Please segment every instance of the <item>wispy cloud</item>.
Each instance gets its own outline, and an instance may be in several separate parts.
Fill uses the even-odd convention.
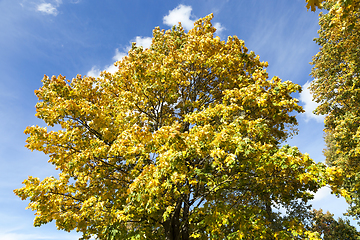
[[[192,8],[191,6],[187,6],[180,4],[174,9],[169,11],[169,14],[163,17],[163,23],[171,27],[178,24],[180,22],[185,30],[189,30],[192,29],[197,18],[196,16],[192,15]],[[216,34],[220,35],[221,31],[225,30],[225,27],[220,24],[222,23],[216,22],[215,21],[214,26],[217,30]]]
[[[114,61],[120,61],[123,57],[127,56],[127,52],[131,49],[131,43],[135,42],[137,46],[141,46],[144,48],[149,48],[151,44],[152,40],[152,38],[150,37],[146,37],[138,36],[132,41],[131,40],[129,45],[123,49],[123,52],[118,50],[118,47],[115,51],[115,54],[112,59]],[[105,71],[112,73],[114,73],[117,71],[117,67],[114,66],[114,64],[110,64],[112,65],[105,66],[102,70],[98,67],[97,66],[93,66],[90,71],[87,72],[87,76],[98,77],[100,76],[101,71]]]
[[[35,239],[54,240],[60,240],[60,239],[64,240],[68,239],[69,240],[74,239],[77,237],[75,236],[68,236],[64,238],[64,236],[61,237],[61,238],[51,235],[30,234],[18,233],[6,233],[4,234],[0,234],[0,238],[3,240],[31,240]],[[80,237],[79,235],[78,237]]]
[[[42,3],[38,5],[37,6],[37,11],[43,12],[43,13],[56,16],[58,13],[58,12],[57,8],[62,4],[62,0],[56,0],[52,2],[54,3]]]
[[[303,89],[301,93],[300,94],[300,102],[301,100],[304,104],[304,106],[303,106],[305,111],[304,116],[306,117],[306,121],[308,121],[312,119],[316,120],[318,122],[323,122],[324,120],[324,116],[322,115],[317,115],[312,112],[318,107],[316,106],[320,105],[311,99],[313,99],[313,97],[309,89],[310,83],[308,80],[302,87]]]
[[[32,240],[36,239],[38,240],[42,239],[47,240],[68,240],[80,238],[81,234],[80,233],[72,232],[70,233],[61,231],[55,235],[50,233],[46,233],[46,231],[43,231],[35,233],[34,234],[32,230],[33,226],[28,224],[32,222],[27,219],[21,218],[3,214],[0,214],[1,217],[5,217],[8,221],[7,222],[1,221],[2,227],[0,227],[0,240]],[[6,225],[11,221],[12,225]],[[17,227],[11,227],[15,225]]]

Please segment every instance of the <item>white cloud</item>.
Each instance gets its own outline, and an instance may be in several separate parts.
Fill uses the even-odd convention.
[[[113,58],[111,58],[115,61],[118,61],[122,59],[123,57],[127,55],[128,54],[124,52],[120,52],[118,49],[118,47],[115,51],[115,54]]]
[[[303,89],[301,93],[300,94],[300,102],[301,100],[304,104],[304,106],[306,121],[313,119],[317,121],[318,122],[323,122],[324,120],[324,116],[322,115],[315,115],[313,112],[319,104],[312,100],[313,98],[311,93],[309,89],[307,88],[310,86],[310,82],[306,82],[302,87]]]
[[[149,48],[152,42],[152,38],[150,37],[145,37],[137,36],[135,39],[136,45],[138,46],[142,46],[144,48]]]
[[[314,195],[314,199],[311,201],[316,202],[326,198],[331,195],[331,190],[330,188],[325,186],[325,187],[320,188]]]
[[[98,67],[94,66],[91,68],[92,69],[88,71],[86,75],[88,76],[95,77],[99,77],[101,72],[101,71]]]
[[[163,23],[171,27],[178,24],[180,22],[185,30],[189,30],[193,28],[196,17],[191,14],[192,10],[192,6],[187,6],[180,4],[174,9],[169,11],[169,14],[163,17]],[[226,28],[222,26],[221,23],[217,22],[213,25],[217,30],[215,34],[220,35],[223,30]]]
[[[62,4],[62,0],[55,0],[53,4],[51,3],[42,3],[37,6],[37,11],[43,12],[43,13],[56,16],[58,13],[58,12],[57,8]]]
[[[190,6],[186,6],[181,4],[174,9],[169,11],[169,14],[163,17],[163,23],[167,25],[173,27],[171,26],[177,25],[180,21],[184,29],[189,30],[193,28],[193,25],[195,21],[190,19],[191,15],[192,7]]]
[[[114,74],[117,70],[118,68],[113,64],[112,64],[108,66],[103,70],[112,74]]]
[[[220,35],[222,31],[226,29],[226,28],[221,25],[221,23],[217,22],[214,24],[214,28],[215,27],[217,31],[216,32],[217,35]]]
[[[37,10],[44,13],[56,16],[58,13],[57,8],[56,10],[56,6],[55,6],[50,3],[43,3],[39,5],[38,4]]]
[[[150,37],[144,37],[138,36],[136,37],[134,42],[135,42],[137,46],[141,46],[144,48],[149,48],[152,42],[152,38]],[[127,52],[131,49],[131,44],[122,50],[124,50],[124,52],[119,51],[118,47],[115,51],[115,54],[112,59],[115,61],[120,61],[123,57],[127,56]],[[90,71],[87,72],[86,76],[99,77],[101,72],[101,71],[97,66],[93,66]],[[105,66],[103,71],[106,71],[112,73],[112,74],[116,72],[117,71],[117,67],[112,64],[111,65]],[[130,43],[132,42],[131,40]]]

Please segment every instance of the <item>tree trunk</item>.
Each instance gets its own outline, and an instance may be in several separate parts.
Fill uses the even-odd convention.
[[[182,201],[183,200],[179,199],[174,211],[170,217],[170,218],[166,220],[163,224],[165,230],[165,234],[166,240],[181,240],[180,217],[180,212],[182,204]]]
[[[182,240],[189,240],[189,207],[189,199],[190,195],[188,194],[187,194],[183,197],[185,197],[184,202],[183,213],[182,230]]]
[[[189,228],[189,210],[190,206],[189,204],[189,200],[190,194],[185,194],[187,195],[183,195],[183,197],[179,199],[175,209],[173,213],[171,214],[170,218],[166,220],[163,224],[165,231],[165,239],[168,240],[188,240],[190,239]],[[183,210],[181,213],[181,209]]]

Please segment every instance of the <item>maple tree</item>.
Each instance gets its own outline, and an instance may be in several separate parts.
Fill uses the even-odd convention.
[[[346,1],[341,1],[329,0],[324,2],[323,7],[329,12],[320,15],[319,24],[320,24],[319,37],[315,40],[321,47],[319,53],[314,56],[312,64],[314,65],[311,75],[315,78],[310,87],[313,94],[314,98],[320,105],[316,110],[316,114],[322,114],[326,115],[325,120],[326,141],[327,147],[325,151],[326,159],[328,165],[340,168],[345,172],[343,183],[340,187],[344,190],[342,194],[350,205],[349,213],[358,217],[360,216],[360,184],[359,180],[360,172],[360,167],[359,163],[360,155],[360,84],[359,80],[360,68],[360,10],[360,0]]]
[[[42,180],[31,176],[23,182],[24,187],[14,190],[21,199],[30,199],[29,208],[36,211],[35,227],[55,220],[58,228],[67,231],[75,230],[83,233],[84,240],[94,236],[100,239],[244,239],[296,239],[306,237],[317,240],[317,233],[306,230],[306,224],[309,214],[308,200],[314,196],[309,191],[315,192],[332,177],[342,173],[315,162],[296,148],[280,144],[295,132],[294,128],[297,122],[293,112],[304,112],[290,94],[301,90],[299,85],[274,77],[270,80],[266,71],[267,63],[260,61],[258,56],[248,51],[243,42],[235,36],[228,38],[226,42],[214,36],[215,28],[211,25],[212,14],[195,22],[194,28],[185,33],[180,24],[167,31],[154,28],[151,47],[147,49],[133,45],[127,56],[117,63],[118,70],[114,75],[104,71],[101,78],[78,76],[70,81],[63,76],[43,77],[43,87],[35,91],[39,101],[36,106],[36,116],[45,121],[48,126],[59,126],[62,130],[52,131],[45,127],[33,126],[27,128],[27,148],[44,152],[60,172],[58,178],[48,177]],[[277,212],[279,206],[286,210],[285,216]]]

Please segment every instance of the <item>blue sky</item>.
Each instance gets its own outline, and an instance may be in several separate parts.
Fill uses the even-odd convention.
[[[245,41],[246,46],[260,56],[260,59],[269,63],[268,72],[271,77],[275,75],[285,80],[290,80],[306,87],[312,79],[309,75],[312,67],[309,63],[319,48],[312,39],[317,36],[318,24],[318,14],[305,10],[305,0],[251,0],[199,0],[195,1],[141,0],[122,1],[118,0],[0,0],[0,135],[0,240],[77,239],[81,234],[58,231],[53,223],[37,228],[33,227],[34,212],[25,209],[29,201],[22,201],[12,193],[13,189],[21,187],[21,182],[29,176],[44,177],[57,174],[53,166],[47,163],[47,157],[39,152],[31,152],[24,147],[26,138],[22,131],[29,125],[45,125],[34,117],[36,100],[34,90],[39,88],[44,74],[52,76],[61,74],[71,79],[78,74],[95,76],[104,69],[114,72],[113,62],[125,55],[131,43],[135,41],[139,45],[148,46],[153,28],[157,26],[166,30],[181,20],[185,29],[191,28],[193,21],[214,12],[213,24],[217,25],[219,35],[223,40],[229,35],[236,35]],[[311,95],[304,89],[303,94],[293,96],[300,99],[307,113],[298,115],[300,133],[287,143],[297,146],[303,152],[307,152],[315,161],[325,161],[322,152],[324,147],[323,136],[323,118],[312,114],[315,104],[311,102]],[[344,200],[332,196],[329,189],[324,188],[317,193],[313,202],[313,207],[331,211],[339,218],[346,210],[347,206]]]

